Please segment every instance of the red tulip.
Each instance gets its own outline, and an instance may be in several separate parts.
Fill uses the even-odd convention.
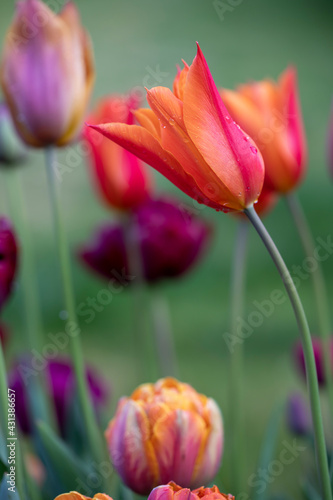
[[[150,194],[152,182],[146,168],[138,158],[121,147],[98,134],[91,128],[85,127],[84,136],[91,147],[91,163],[93,175],[99,191],[103,199],[109,206],[120,209],[133,209],[146,200]],[[115,95],[101,100],[95,110],[88,118],[88,122],[94,124],[112,122],[120,122],[128,125],[133,124],[133,110],[137,108],[138,102],[134,95],[124,96]]]
[[[63,146],[76,138],[83,123],[83,118],[94,80],[93,56],[88,35],[82,28],[78,12],[73,2],[68,2],[59,15],[54,14],[50,8],[39,0],[24,0],[17,3],[17,10],[12,24],[9,29],[5,40],[0,74],[3,91],[12,114],[15,125],[23,140],[28,144],[35,147],[43,147],[53,144]]]
[[[296,70],[290,66],[281,76],[277,84],[269,79],[240,86],[236,91],[222,90],[221,95],[231,115],[243,129],[247,133],[256,141],[264,160],[265,166],[265,184],[267,188],[280,193],[286,193],[296,187],[304,176],[307,157],[306,142],[298,94]]]
[[[93,125],[96,130],[134,154],[160,172],[184,192],[198,201],[218,210],[229,211],[241,211],[257,200],[262,187],[264,176],[264,164],[255,144],[229,116],[216,87],[203,54],[198,46],[198,53],[190,67],[186,65],[176,78],[173,92],[166,87],[156,87],[147,91],[147,98],[150,109],[140,109],[135,114],[141,126],[114,123]]]

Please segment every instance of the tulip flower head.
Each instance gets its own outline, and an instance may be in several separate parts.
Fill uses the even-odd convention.
[[[143,384],[129,398],[125,397],[119,401],[115,417],[110,423],[105,435],[113,465],[127,486],[136,492],[143,495],[148,494],[153,487],[171,481],[175,481],[185,487],[196,487],[213,479],[219,467],[223,444],[223,427],[221,413],[215,401],[199,394],[190,386],[167,377],[154,384]]]
[[[175,79],[173,91],[164,87],[157,87],[147,90],[147,98],[150,109],[138,109],[135,115],[141,126],[116,123],[92,125],[96,130],[137,156],[160,172],[186,194],[198,201],[218,210],[229,211],[242,211],[258,199],[264,179],[264,167],[262,157],[254,143],[231,118],[224,105],[214,82],[203,54],[198,46],[197,54],[191,66],[185,66]]]
[[[56,497],[55,500],[111,500],[113,499],[109,496],[105,494],[99,493],[97,494],[92,498],[87,497],[77,492],[73,491],[71,492],[62,494]]]
[[[312,426],[310,409],[309,408],[306,401],[302,395],[298,393],[294,393],[296,394],[291,394],[287,402],[287,425],[290,431],[294,434],[300,436],[304,436],[308,435],[311,430]]]
[[[312,342],[315,360],[318,382],[320,386],[325,386],[326,382],[324,363],[323,343],[321,338],[313,337]],[[294,356],[297,368],[303,377],[306,378],[305,362],[303,349],[300,341],[296,343],[294,350]],[[333,338],[331,338],[330,343],[330,348],[331,370],[333,373]]]
[[[35,147],[44,147],[50,145],[64,146],[76,138],[82,126],[83,118],[94,80],[93,56],[88,35],[81,26],[78,11],[72,2],[67,3],[59,15],[54,14],[48,6],[39,0],[23,0],[17,3],[17,10],[12,24],[8,30],[4,45],[0,74],[2,88],[16,127],[23,140],[28,144]]]
[[[45,369],[47,378],[49,382],[49,388],[50,396],[54,403],[57,420],[60,430],[63,436],[66,434],[66,424],[70,405],[75,393],[75,377],[71,363],[66,358],[54,360],[43,360],[46,365]],[[16,414],[19,425],[23,433],[28,434],[32,432],[32,423],[29,414],[29,406],[28,399],[29,391],[28,387],[31,375],[31,364],[33,360],[29,358],[22,358],[13,368],[8,376],[10,389],[15,390],[17,396],[16,405]],[[108,389],[104,380],[97,376],[95,372],[87,367],[86,372],[87,381],[89,389],[91,402],[97,413],[104,407],[108,399],[109,393]]]
[[[18,135],[14,125],[12,119],[8,106],[4,103],[0,103],[0,165],[11,166],[21,162],[25,157],[27,153],[27,149]]]
[[[234,500],[234,496],[228,494],[224,494],[220,492],[217,486],[214,486],[210,488],[201,487],[195,490],[191,491],[190,489],[179,486],[173,482],[169,482],[169,483],[165,485],[161,485],[153,489],[148,498],[148,500],[197,500],[201,499],[210,500]]]
[[[11,223],[7,218],[1,216],[0,221],[0,310],[10,295],[12,288],[17,268],[18,249],[15,235]]]
[[[152,189],[152,181],[146,167],[138,158],[121,147],[105,138],[89,127],[84,128],[84,137],[90,146],[91,150],[91,168],[95,182],[103,200],[108,206],[122,210],[134,209],[147,199]],[[138,100],[134,93],[127,96],[113,95],[101,100],[92,114],[88,117],[87,121],[93,124],[113,122],[121,122],[129,125],[134,123],[133,111],[138,107]]]
[[[143,264],[143,276],[147,282],[154,283],[166,278],[178,277],[185,273],[198,261],[209,241],[211,231],[209,226],[199,218],[184,212],[172,199],[161,198],[157,200],[150,200],[139,207],[133,212],[136,224],[135,236],[141,252]],[[81,248],[79,252],[80,259],[87,267],[108,280],[115,280],[121,283],[125,271],[126,275],[130,275],[130,268],[125,234],[123,224],[107,224],[98,231],[92,241]]]
[[[306,142],[297,85],[296,69],[289,67],[281,76],[277,83],[270,80],[255,82],[240,86],[236,91],[222,89],[221,95],[224,102],[233,119],[237,121],[244,131],[254,139],[260,150],[265,164],[265,184],[268,189],[284,194],[295,188],[301,181],[304,175],[307,157]]]

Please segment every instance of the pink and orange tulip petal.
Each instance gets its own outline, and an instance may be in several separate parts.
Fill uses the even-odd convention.
[[[59,15],[54,14],[48,6],[39,0],[23,0],[18,2],[15,17],[7,33],[4,45],[0,74],[2,88],[16,127],[23,140],[28,144],[35,147],[44,147],[50,145],[64,146],[76,138],[82,126],[84,115],[94,80],[94,69],[93,56],[89,36],[82,28],[78,12],[73,2],[68,2]]]
[[[202,52],[198,46],[197,54],[191,66],[185,65],[184,69],[177,74],[172,91],[164,87],[157,87],[147,90],[147,98],[150,109],[141,109],[136,112],[136,117],[141,126],[113,123],[92,126],[94,128],[153,167],[185,193],[199,202],[218,210],[229,211],[242,211],[258,199],[264,179],[264,167],[262,157],[254,143],[231,118],[222,101]]]
[[[109,206],[122,210],[134,209],[147,200],[152,189],[152,179],[144,164],[135,156],[123,148],[105,138],[89,127],[84,128],[84,137],[91,149],[91,168],[97,189],[105,203]],[[119,95],[113,95],[101,100],[93,113],[89,116],[87,121],[92,124],[112,122],[119,122],[129,125],[134,123],[133,111],[137,108],[138,102],[134,95],[123,96]]]
[[[270,80],[255,82],[240,86],[236,91],[226,90],[221,91],[222,98],[233,119],[237,121],[244,131],[254,139],[260,150],[265,164],[265,184],[267,188],[282,194],[294,189],[301,181],[304,175],[307,157],[306,142],[298,92],[296,70],[290,66],[280,77],[277,83]]]
[[[106,438],[113,465],[127,486],[139,494],[148,494],[153,487],[173,480],[185,487],[196,487],[211,480],[215,475],[220,464],[223,445],[223,424],[220,410],[214,400],[199,394],[190,386],[171,378],[160,379],[156,384],[143,384],[128,398],[121,398],[116,413],[106,432]]]
[[[197,500],[201,499],[210,500],[234,500],[234,496],[228,494],[224,494],[220,492],[217,486],[215,486],[208,488],[201,487],[195,490],[191,490],[187,488],[183,488],[179,486],[173,482],[169,482],[169,483],[165,485],[161,485],[153,489],[148,498],[148,500]]]

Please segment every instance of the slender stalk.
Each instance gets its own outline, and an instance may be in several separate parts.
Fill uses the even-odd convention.
[[[21,281],[26,332],[29,348],[38,351],[41,355],[43,346],[43,332],[42,319],[36,275],[36,270],[30,225],[22,187],[21,179],[19,178],[20,170],[14,168],[4,173],[9,210],[22,248],[22,265],[20,266],[21,276]],[[57,428],[55,413],[54,404],[50,396],[50,392],[47,388],[47,380],[42,373],[38,373],[38,375],[33,383],[39,392],[41,404],[43,405],[39,407],[39,413],[42,407],[44,414],[43,418],[48,421],[53,429]],[[43,416],[39,414],[39,419]]]
[[[101,463],[105,458],[103,451],[105,448],[98,428],[93,409],[89,399],[89,394],[87,384],[79,330],[75,306],[71,272],[70,265],[70,257],[66,234],[64,229],[59,188],[55,173],[55,149],[51,147],[46,150],[46,164],[48,177],[48,181],[54,220],[55,234],[56,243],[59,257],[65,306],[68,314],[68,321],[71,322],[71,330],[76,329],[77,334],[69,336],[69,343],[75,374],[78,392],[78,398],[87,432],[87,437],[93,456],[97,463]]]
[[[252,205],[244,211],[259,235],[267,249],[281,277],[284,284],[293,308],[298,325],[303,347],[307,377],[308,390],[309,394],[314,432],[317,461],[324,500],[332,500],[332,495],[327,455],[324,432],[320,404],[318,381],[311,337],[309,328],[303,307],[291,276],[285,263],[276,246],[259,217],[256,213]]]
[[[243,393],[244,375],[243,371],[244,359],[244,353],[243,344],[241,343],[236,345],[230,354],[230,398],[232,426],[233,430],[231,435],[233,440],[231,449],[232,453],[232,464],[233,484],[235,488],[244,483],[244,464],[245,460],[244,453],[244,422]],[[247,220],[240,220],[236,237],[235,248],[231,279],[231,331],[232,335],[237,336],[237,321],[242,314],[243,310],[244,283],[248,233],[249,225]]]
[[[325,282],[320,262],[317,262],[317,266],[311,273],[314,291],[317,316],[317,323],[320,335],[323,341],[323,354],[325,375],[331,413],[333,419],[333,383],[330,350],[331,330],[330,315],[327,297]],[[292,193],[286,196],[286,202],[298,231],[306,257],[314,258],[316,247],[302,207],[296,195]]]
[[[16,227],[19,238],[22,243],[23,250],[22,281],[22,288],[24,300],[27,333],[30,347],[35,349],[41,352],[42,340],[42,326],[41,311],[39,306],[37,285],[36,280],[36,273],[32,245],[32,240],[30,226],[24,201],[24,196],[22,190],[22,186],[19,177],[19,170],[14,168],[13,170],[6,172],[4,176],[6,184],[6,189],[10,213]]]
[[[0,342],[0,410],[1,408],[0,415],[0,422],[3,433],[5,439],[7,435],[7,416],[8,402],[7,379],[5,362],[1,340]]]
[[[178,377],[178,369],[171,325],[169,305],[164,296],[154,289],[152,293],[151,304],[151,311],[154,329],[155,339],[159,367],[162,377],[171,376]]]
[[[129,271],[129,274],[134,277],[132,285],[133,311],[133,332],[135,335],[135,339],[133,343],[136,350],[135,355],[139,360],[138,372],[148,380],[153,382],[156,378],[157,372],[156,359],[154,353],[153,345],[147,323],[147,296],[144,275],[143,262],[139,240],[138,227],[134,214],[128,214],[123,220],[123,224]],[[144,359],[144,366],[141,364]]]

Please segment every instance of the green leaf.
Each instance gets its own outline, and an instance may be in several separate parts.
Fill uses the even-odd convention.
[[[38,422],[36,426],[38,434],[54,472],[63,486],[69,490],[76,489],[79,478],[85,478],[90,471],[88,466],[79,458],[71,450],[44,422]]]
[[[4,474],[0,487],[0,499],[3,500],[20,500],[19,494],[17,493],[16,486],[13,487],[9,482],[9,476],[8,474]],[[14,491],[9,490],[9,488],[13,488]]]
[[[279,431],[280,423],[282,419],[285,412],[285,404],[279,404],[273,411],[268,423],[265,433],[263,441],[261,446],[261,450],[259,458],[257,470],[262,469],[267,470],[269,465],[274,459],[277,442]],[[269,488],[267,488],[262,492],[256,492],[256,500],[265,500],[265,494]]]

